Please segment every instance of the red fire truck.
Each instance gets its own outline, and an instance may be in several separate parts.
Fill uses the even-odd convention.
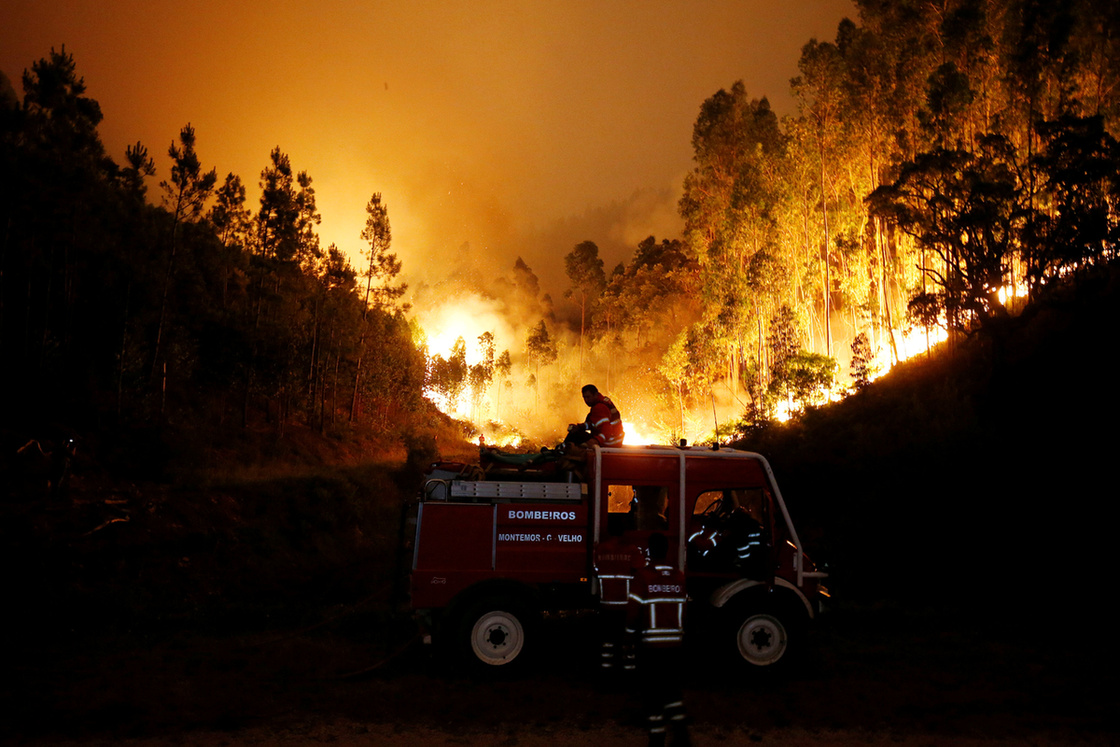
[[[662,532],[669,541],[669,560],[686,572],[694,624],[712,627],[703,637],[722,634],[726,652],[737,653],[747,664],[765,668],[786,659],[805,623],[817,616],[824,575],[806,556],[768,462],[759,454],[724,448],[627,446],[611,448],[593,447],[580,462],[551,461],[527,465],[503,464],[484,448],[482,464],[436,463],[426,476],[418,505],[410,581],[411,603],[434,637],[480,668],[505,667],[521,661],[534,645],[541,614],[550,611],[596,608],[603,585],[595,562],[598,543],[614,536],[644,551],[651,533]]]

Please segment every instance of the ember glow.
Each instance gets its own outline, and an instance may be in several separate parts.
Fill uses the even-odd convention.
[[[624,443],[627,445],[650,445],[663,444],[667,443],[667,437],[655,435],[652,431],[647,429],[644,425],[640,428],[633,422],[624,420],[624,428],[625,436]]]

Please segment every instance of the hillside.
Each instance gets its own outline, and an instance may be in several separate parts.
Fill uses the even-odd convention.
[[[843,598],[916,600],[1023,619],[1023,608],[1061,606],[1072,614],[1096,619],[1098,573],[1105,568],[1113,513],[1109,475],[1117,439],[1113,431],[1120,407],[1113,393],[1115,365],[1107,351],[1120,321],[1119,272],[1114,265],[1049,292],[1010,324],[1001,357],[989,340],[979,336],[902,365],[852,398],[811,412],[797,422],[757,434],[741,445],[770,455],[783,490],[796,498],[796,519],[810,526],[809,543],[833,569],[831,585]]]

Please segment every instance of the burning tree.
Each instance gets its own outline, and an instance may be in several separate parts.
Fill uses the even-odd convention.
[[[495,369],[495,349],[494,336],[492,332],[487,331],[478,337],[479,347],[482,353],[482,361],[470,366],[468,376],[471,394],[472,419],[478,419],[485,394],[493,380]]]
[[[785,380],[793,400],[801,409],[825,396],[833,386],[838,369],[836,360],[828,356],[802,350],[793,355],[786,363]]]
[[[468,383],[468,376],[470,372],[466,359],[466,345],[463,337],[457,338],[450,354],[446,359],[437,354],[431,358],[429,370],[429,386],[435,391],[446,399],[453,408],[458,401]]]
[[[860,332],[853,340],[851,347],[851,355],[850,368],[854,388],[858,391],[866,387],[870,382],[870,378],[873,373],[874,361],[874,356],[868,336],[865,332]]]
[[[770,380],[768,391],[770,397],[783,396],[791,406],[795,404],[802,408],[826,394],[833,385],[838,368],[837,362],[831,357],[804,350],[801,345],[801,328],[793,311],[788,305],[783,305],[771,322],[767,340],[770,356]],[[764,401],[763,413],[768,412],[769,403]]]

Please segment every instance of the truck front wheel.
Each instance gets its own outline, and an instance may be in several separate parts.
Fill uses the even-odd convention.
[[[463,617],[459,631],[459,640],[464,644],[462,652],[468,662],[485,668],[494,667],[510,667],[515,662],[524,658],[528,636],[528,616],[521,606],[509,598],[498,597],[484,599],[470,606]]]
[[[735,635],[735,643],[739,654],[746,664],[756,667],[767,667],[775,665],[788,656],[790,641],[790,627],[778,616],[769,612],[754,611],[741,613],[737,616],[738,624]]]

